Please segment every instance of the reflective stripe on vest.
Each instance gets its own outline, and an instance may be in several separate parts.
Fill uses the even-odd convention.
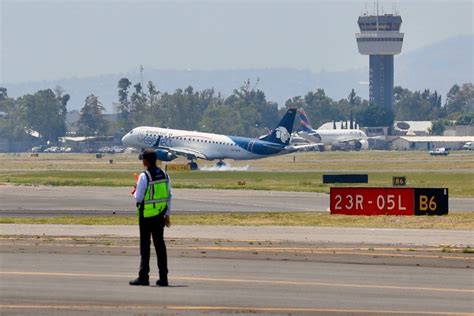
[[[143,217],[146,218],[156,216],[162,213],[167,209],[170,198],[169,191],[169,179],[164,179],[153,181],[149,181],[152,179],[151,175],[148,170],[144,172],[147,176],[148,183],[146,191],[143,202]],[[139,215],[140,211],[139,206],[137,210],[137,215]]]

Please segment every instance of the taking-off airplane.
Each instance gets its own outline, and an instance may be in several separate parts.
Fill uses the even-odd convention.
[[[200,132],[143,126],[134,128],[122,138],[122,143],[126,146],[140,148],[154,148],[157,154],[157,158],[162,161],[171,161],[180,156],[186,157],[190,162],[192,169],[197,169],[196,159],[211,160],[219,160],[217,164],[220,167],[225,166],[224,159],[243,160],[250,160],[291,153],[304,148],[314,147],[314,144],[294,145],[289,144],[296,114],[296,108],[289,108],[277,126],[273,129],[272,133],[260,139]]]

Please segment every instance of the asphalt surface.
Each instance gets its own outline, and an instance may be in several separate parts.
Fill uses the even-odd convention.
[[[180,239],[184,238],[195,239],[214,239],[246,241],[281,241],[315,243],[380,244],[396,246],[400,245],[417,246],[438,246],[442,245],[474,248],[474,233],[469,230],[445,230],[423,229],[381,229],[321,227],[275,226],[205,226],[201,225],[173,226],[165,229],[165,237],[169,239]],[[39,236],[51,236],[55,237],[68,236],[77,236],[82,237],[93,236],[136,237],[139,229],[134,225],[59,225],[51,224],[47,225],[25,224],[0,224],[0,235],[8,236],[17,235],[38,237]]]
[[[474,244],[474,233],[470,231],[297,227],[271,227],[173,226],[165,232],[168,246],[171,288],[131,287],[127,281],[135,278],[139,261],[138,228],[133,226],[29,225],[1,224],[0,229],[0,315],[158,315],[231,314],[252,315],[256,314],[363,315],[472,315],[474,311],[474,255],[468,251]],[[111,214],[133,214],[133,202],[128,188],[0,186],[0,216],[38,216]],[[174,189],[173,212],[197,212],[326,211],[329,205],[328,195],[314,193],[229,190],[196,190]],[[472,211],[473,199],[450,199],[451,210]],[[154,256],[151,263],[153,277],[157,274]]]
[[[215,239],[207,240],[185,239],[168,240],[170,287],[130,287],[127,282],[135,277],[139,259],[138,240],[122,238],[63,238],[41,237],[5,237],[1,239],[0,308],[2,315],[101,315],[222,314],[237,313],[247,315],[259,314],[360,315],[466,315],[474,313],[473,299],[474,291],[472,255],[460,253],[445,253],[431,249],[419,248],[401,250],[372,245],[316,244],[296,242],[269,242],[255,243]],[[152,283],[156,278],[156,259],[152,256]]]
[[[113,213],[124,215],[129,215],[133,213],[134,205],[133,199],[130,194],[130,188],[84,187],[15,186],[0,186],[0,216],[51,216],[74,215],[101,215]],[[265,211],[286,212],[326,212],[329,207],[329,195],[324,194],[300,192],[262,191],[246,190],[210,190],[188,189],[173,189],[173,212],[261,212]],[[474,198],[450,198],[450,211],[474,211]]]

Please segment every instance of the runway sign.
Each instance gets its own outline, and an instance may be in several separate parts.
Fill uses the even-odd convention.
[[[352,187],[330,188],[330,206],[331,214],[358,215],[403,215],[407,216],[418,215],[443,215],[448,213],[448,193],[447,189],[425,189],[415,188]]]
[[[323,183],[327,184],[330,183],[368,183],[368,175],[366,174],[333,174],[329,175],[323,175]]]
[[[415,215],[444,215],[448,214],[449,205],[448,198],[448,189],[436,188],[421,188],[419,189],[415,189]]]
[[[165,167],[165,171],[189,171],[191,170],[189,164],[166,164]]]
[[[394,176],[392,179],[392,185],[395,186],[405,186],[406,184],[406,177],[404,176]]]

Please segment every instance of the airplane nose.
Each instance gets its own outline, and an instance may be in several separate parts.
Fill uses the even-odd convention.
[[[129,134],[126,134],[126,135],[122,137],[121,141],[123,145],[127,145],[128,144]]]

